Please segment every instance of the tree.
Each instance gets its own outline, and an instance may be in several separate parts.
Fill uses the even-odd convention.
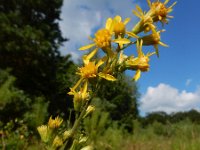
[[[8,67],[12,69],[11,73],[17,78],[16,85],[20,88],[32,95],[44,95],[52,99],[55,90],[56,68],[60,55],[58,49],[59,47],[66,39],[62,37],[61,32],[59,28],[60,13],[63,0],[1,0],[0,5],[0,44],[0,68],[4,69]]]
[[[137,99],[139,95],[138,92],[137,87],[135,82],[131,81],[129,77],[125,75],[120,75],[122,76],[119,76],[117,81],[111,83],[104,80],[102,80],[102,86],[97,95],[103,102],[102,108],[106,111],[110,113],[112,120],[119,121],[119,125],[120,124],[126,127],[129,131],[132,130],[133,124],[133,120],[137,118],[138,114],[138,106]]]

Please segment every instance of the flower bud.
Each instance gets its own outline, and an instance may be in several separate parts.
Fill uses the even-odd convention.
[[[40,125],[42,126],[37,127],[37,129],[43,142],[45,142],[45,143],[49,141],[50,137],[50,132],[49,127],[45,125]]]

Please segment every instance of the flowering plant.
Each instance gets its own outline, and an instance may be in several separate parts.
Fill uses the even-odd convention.
[[[71,88],[68,94],[73,96],[74,109],[77,113],[77,117],[72,128],[64,131],[65,132],[59,135],[54,132],[60,126],[63,121],[62,119],[58,117],[54,119],[50,118],[48,124],[38,127],[38,132],[40,133],[42,141],[48,144],[48,149],[58,149],[63,147],[72,149],[76,149],[75,146],[87,140],[87,138],[76,135],[81,121],[93,111],[95,110],[95,106],[91,105],[91,100],[95,97],[97,92],[101,87],[100,80],[106,80],[112,82],[117,80],[117,75],[127,70],[131,70],[135,71],[133,78],[135,82],[141,77],[141,73],[144,72],[149,71],[150,66],[149,62],[151,56],[155,54],[159,57],[158,45],[167,47],[168,46],[161,41],[161,34],[164,30],[159,30],[155,23],[160,22],[164,26],[172,16],[167,15],[172,11],[172,7],[177,3],[175,1],[171,6],[167,7],[169,0],[162,2],[158,0],[154,2],[147,0],[149,7],[149,11],[145,12],[138,5],[134,11],[132,12],[140,19],[137,24],[133,26],[132,30],[128,31],[126,27],[130,20],[130,18],[125,18],[124,20],[118,15],[113,18],[108,18],[104,28],[98,30],[93,37],[90,38],[92,43],[82,47],[78,50],[84,51],[90,49],[90,52],[82,57],[83,62],[83,66],[77,69],[76,74],[80,76],[80,77],[76,84]],[[137,54],[128,56],[124,54],[124,49],[135,45]],[[152,45],[156,50],[145,54],[142,50],[143,46],[151,46]],[[95,57],[99,51],[102,51],[103,55],[99,58]],[[91,144],[82,149],[92,149],[92,145]]]

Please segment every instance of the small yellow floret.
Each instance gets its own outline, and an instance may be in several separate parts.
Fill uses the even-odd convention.
[[[53,129],[56,128],[58,128],[61,124],[63,121],[64,120],[59,117],[54,118],[56,119],[52,119],[52,115],[49,119],[48,124],[49,127]]]
[[[88,79],[86,78],[91,78],[96,77],[98,69],[98,66],[95,65],[95,62],[90,62],[87,64],[84,65],[86,66],[79,68],[79,72],[78,75],[79,73],[82,77]]]
[[[103,49],[109,47],[110,47],[111,43],[111,35],[109,30],[105,29],[101,29],[97,31],[95,35],[94,41],[98,47]]]

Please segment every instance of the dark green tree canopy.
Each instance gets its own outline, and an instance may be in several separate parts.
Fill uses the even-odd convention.
[[[60,19],[61,8],[63,1],[61,0],[1,0],[0,3],[0,68],[4,69],[8,67],[12,69],[12,73],[17,79],[17,85],[24,90],[30,93],[39,95],[43,93],[47,95],[49,91],[54,90],[53,82],[55,81],[56,73],[56,68],[58,60],[60,56],[58,49],[59,47],[66,39],[62,37],[58,22]]]

